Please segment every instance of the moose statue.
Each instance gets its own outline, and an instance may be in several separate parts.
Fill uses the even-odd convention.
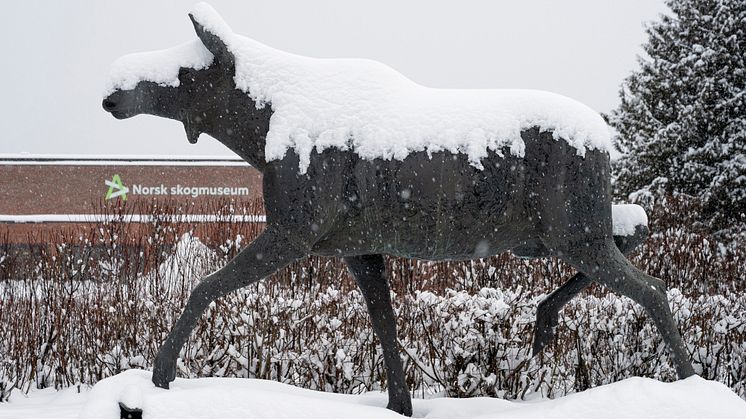
[[[417,85],[384,65],[368,60],[308,58],[282,52],[235,34],[210,6],[198,3],[189,14],[199,40],[167,50],[124,56],[114,63],[103,107],[119,120],[146,113],[183,122],[189,142],[195,143],[202,132],[210,135],[262,172],[266,230],[222,268],[202,279],[194,289],[183,312],[156,356],[152,378],[154,385],[166,389],[175,378],[177,356],[204,310],[213,300],[255,282],[308,255],[342,257],[365,298],[374,331],[382,346],[388,383],[389,409],[410,417],[413,405],[398,350],[396,324],[385,272],[384,255],[431,260],[464,260],[487,257],[509,250],[523,258],[558,257],[580,272],[539,304],[533,352],[537,353],[551,340],[559,309],[593,281],[640,304],[656,325],[670,351],[680,378],[694,374],[687,351],[668,306],[665,283],[638,270],[623,256],[647,236],[645,212],[635,206],[612,206],[610,190],[610,134],[601,116],[573,100],[545,92],[522,90],[471,90],[433,89]]]

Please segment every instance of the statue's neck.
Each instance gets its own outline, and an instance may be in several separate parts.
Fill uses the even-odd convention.
[[[250,116],[242,112],[232,112],[221,115],[213,120],[209,127],[204,132],[215,138],[250,164],[262,172],[266,166],[265,153],[266,136],[269,130],[269,122],[272,112],[269,106],[263,109],[254,111]]]

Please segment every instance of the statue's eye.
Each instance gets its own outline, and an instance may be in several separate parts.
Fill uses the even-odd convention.
[[[179,80],[184,81],[190,80],[189,81],[193,80],[193,76],[192,78],[193,73],[191,69],[187,68],[180,68],[178,76]]]

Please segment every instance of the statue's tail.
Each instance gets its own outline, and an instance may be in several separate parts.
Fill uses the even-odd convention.
[[[622,253],[627,254],[643,242],[649,234],[648,221],[647,215],[641,206],[633,204],[626,204],[622,205],[612,205],[613,234],[616,245]]]

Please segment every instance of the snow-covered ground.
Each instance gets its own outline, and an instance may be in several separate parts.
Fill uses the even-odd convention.
[[[0,418],[113,419],[119,418],[118,402],[143,407],[145,418],[190,418],[195,419],[224,418],[326,418],[394,418],[400,416],[385,409],[386,394],[344,395],[311,391],[271,381],[227,378],[177,379],[169,391],[154,388],[150,381],[150,372],[130,370],[98,383],[92,390],[79,392],[74,388],[56,392],[52,390],[33,391],[29,397],[14,395],[9,403],[0,404]],[[638,419],[645,418],[668,419],[746,419],[746,403],[724,385],[695,376],[682,381],[665,383],[643,378],[633,378],[553,400],[543,399],[518,402],[486,398],[457,399],[441,398],[414,401],[414,417],[426,418],[575,419]]]
[[[87,400],[91,392],[84,388],[69,388],[58,391],[53,389],[33,390],[27,395],[23,395],[20,391],[15,391],[11,394],[10,402],[0,404],[0,418],[5,419],[69,419],[76,418]]]

